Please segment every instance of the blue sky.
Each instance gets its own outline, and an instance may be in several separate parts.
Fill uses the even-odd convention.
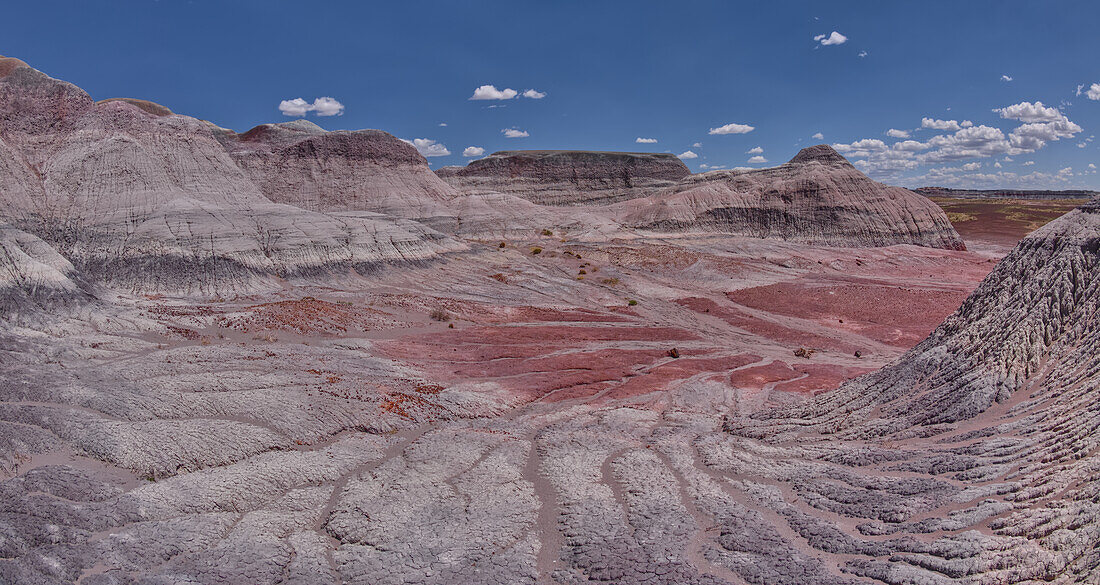
[[[55,77],[76,83],[96,98],[141,97],[242,132],[259,123],[289,121],[279,106],[330,129],[380,128],[417,143],[427,155],[433,167],[466,163],[465,149],[588,149],[695,153],[684,161],[694,170],[782,164],[806,144],[832,143],[870,175],[893,184],[989,187],[1100,187],[1100,141],[1093,140],[1100,126],[1100,3],[1092,1],[812,2],[649,2],[645,1],[463,2],[99,1],[41,1],[8,3],[0,46],[0,54],[17,57]],[[511,99],[470,100],[477,87],[490,86]],[[529,88],[545,96],[538,99],[521,95]],[[730,124],[730,133],[711,133]]]

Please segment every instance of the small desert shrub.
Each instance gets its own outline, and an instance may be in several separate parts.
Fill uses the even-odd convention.
[[[536,255],[542,253],[543,249],[540,247],[536,247],[532,248],[531,253],[532,255]]]
[[[499,243],[498,248],[500,248],[502,249],[506,247],[506,243],[502,241],[502,242]]]
[[[505,275],[501,273],[497,273],[489,276],[491,278],[498,281],[503,283],[507,283],[507,279]]]
[[[809,359],[816,351],[814,349],[810,349],[803,347],[794,350],[794,355],[801,358]]]
[[[619,284],[619,279],[617,278],[611,277],[613,278],[604,278],[601,282],[606,285],[614,286]]]
[[[587,271],[583,269],[580,269],[578,274],[582,275],[587,274]]]
[[[629,307],[630,306],[636,306],[638,303],[638,301],[634,299],[629,299],[627,303]]]
[[[551,230],[547,229],[543,229],[541,232],[542,237],[543,236],[553,236],[553,232]]]
[[[448,312],[440,308],[438,308],[433,310],[429,313],[429,317],[433,320],[443,322],[449,321],[451,317]]]

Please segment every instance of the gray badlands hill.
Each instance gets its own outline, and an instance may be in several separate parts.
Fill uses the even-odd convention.
[[[299,120],[281,124],[265,124],[239,135],[226,130],[219,137],[233,159],[273,202],[292,205],[313,211],[370,211],[410,218],[426,218],[440,215],[442,206],[457,195],[454,190],[436,176],[413,146],[379,130],[340,131],[328,132],[308,121]]]
[[[414,150],[385,133],[311,134],[299,140],[271,138],[296,132],[274,128],[257,130],[240,142],[212,125],[143,101],[109,100],[97,103],[78,87],[52,78],[15,59],[0,58],[0,213],[12,225],[42,237],[92,279],[141,290],[227,291],[277,285],[272,278],[347,272],[350,267],[365,271],[384,263],[426,260],[463,246],[419,223],[370,211],[400,207],[392,198],[397,190],[406,198],[409,185],[426,180],[425,197],[447,191]],[[382,191],[375,202],[367,189],[327,198],[326,175],[314,171],[340,155],[395,157],[381,179],[366,186]],[[301,168],[301,179],[295,184],[322,209],[335,208],[333,213],[321,213],[271,201],[264,192],[287,199],[285,175],[273,169],[280,163]],[[419,174],[408,172],[418,164],[423,168]],[[244,171],[235,158],[248,160]],[[264,177],[264,169],[272,170],[274,177]]]
[[[907,243],[949,249],[966,249],[942,209],[927,199],[903,188],[884,185],[867,178],[827,144],[804,148],[787,163],[777,167],[750,171],[714,171],[685,178],[658,196],[618,204],[619,218],[626,227],[662,232],[713,232],[845,246],[879,246]]]
[[[495,191],[517,195],[536,203],[550,205],[604,204],[641,197],[654,193],[689,175],[690,171],[677,156],[665,153],[643,153],[547,150],[543,151],[500,151],[470,163],[465,167],[445,167],[438,171],[438,175],[462,191]]]

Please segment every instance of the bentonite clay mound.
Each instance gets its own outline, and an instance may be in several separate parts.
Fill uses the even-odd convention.
[[[442,205],[457,194],[430,170],[425,159],[409,144],[381,130],[368,130],[327,132],[309,121],[299,120],[281,124],[265,124],[239,135],[224,133],[222,140],[232,157],[270,200],[316,211],[373,211],[413,219],[445,215]]]
[[[579,205],[604,204],[647,196],[691,174],[683,162],[672,154],[580,151],[500,151],[470,163],[465,167],[445,167],[438,171],[438,175],[462,191],[495,191],[513,194],[536,203],[550,205]]]
[[[856,246],[878,246],[907,243],[952,249],[964,249],[964,244],[941,209],[926,198],[905,189],[877,183],[860,172],[827,144],[804,148],[787,163],[777,167],[752,171],[714,171],[685,178],[669,191],[655,197],[619,204],[622,224],[636,229],[666,232],[715,232],[825,244]]]

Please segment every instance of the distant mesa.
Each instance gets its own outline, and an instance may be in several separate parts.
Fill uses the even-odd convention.
[[[496,191],[514,194],[539,204],[556,205],[581,205],[604,204],[647,196],[671,186],[677,181],[691,174],[682,161],[669,153],[646,153],[552,150],[499,151],[458,169],[450,168],[437,173],[460,191]]]
[[[1085,200],[1100,196],[1100,192],[1087,190],[1042,190],[998,189],[980,190],[972,189],[960,189],[941,187],[919,187],[913,191],[927,197],[938,197],[964,199],[1029,199],[1034,200],[1057,199],[1078,199]]]

